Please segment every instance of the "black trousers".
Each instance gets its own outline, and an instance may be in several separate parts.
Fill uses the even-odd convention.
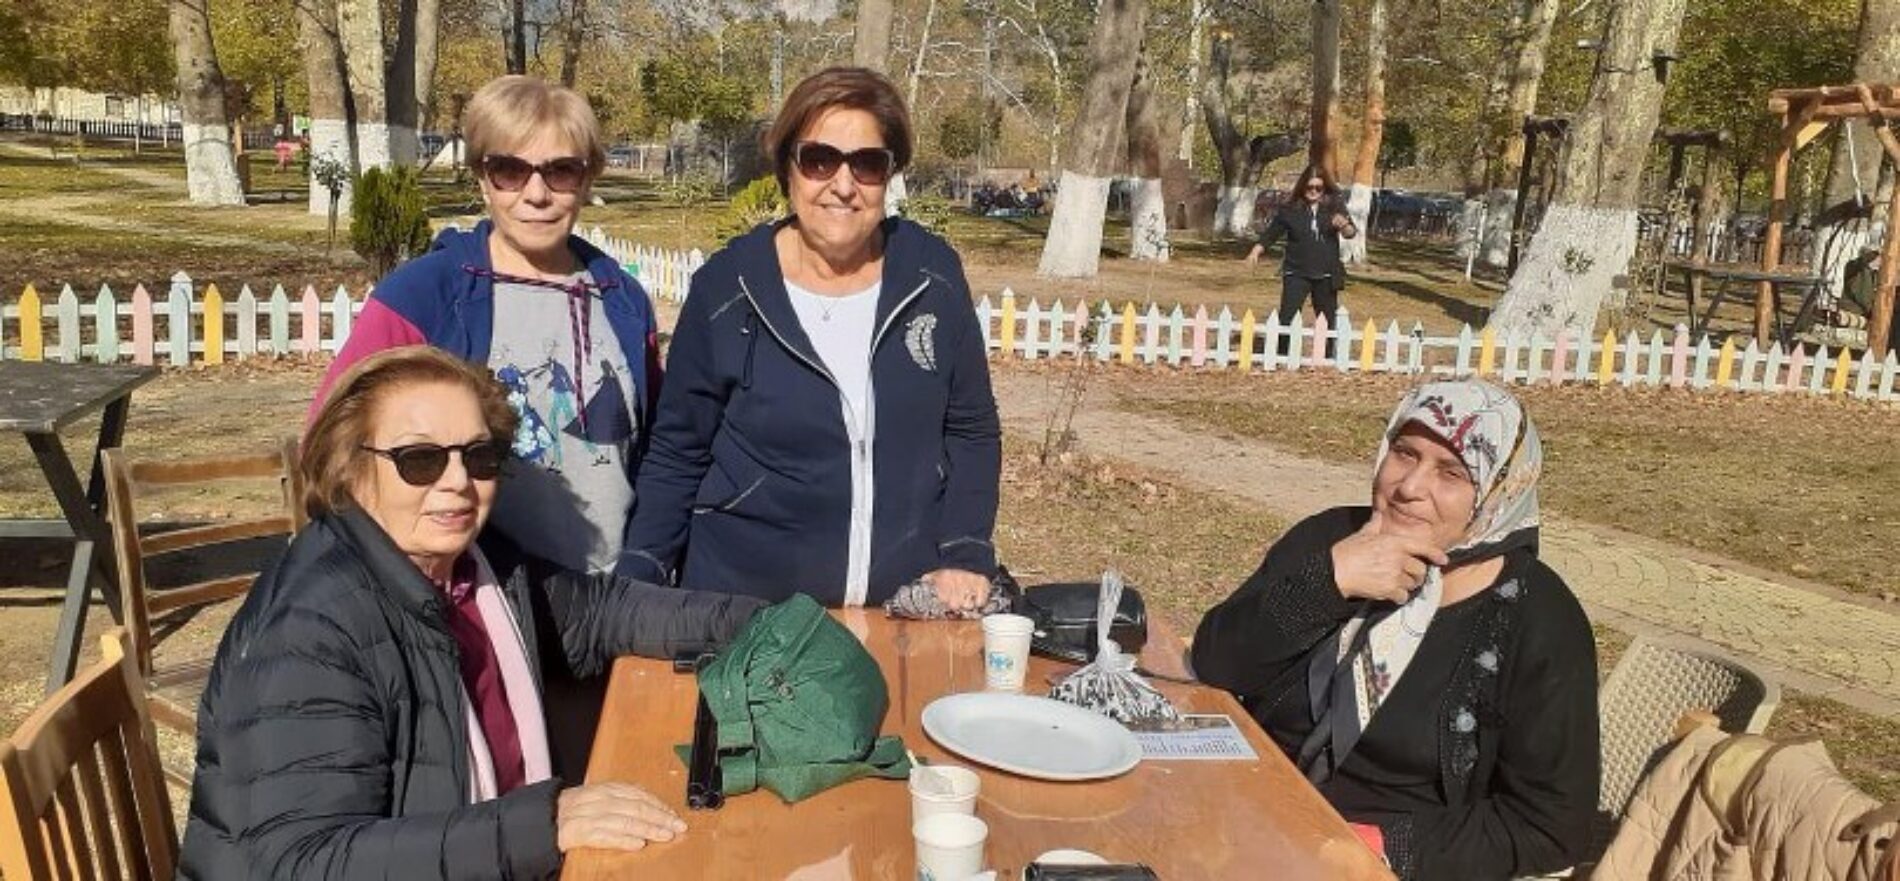
[[[1329,329],[1336,328],[1339,299],[1338,280],[1332,276],[1311,278],[1295,274],[1282,275],[1283,289],[1278,315],[1282,328],[1286,327],[1301,311],[1310,295],[1316,315],[1326,315]],[[1334,358],[1334,338],[1330,337],[1325,342],[1325,357]],[[1288,352],[1287,338],[1282,336],[1279,343],[1279,354],[1284,357]]]

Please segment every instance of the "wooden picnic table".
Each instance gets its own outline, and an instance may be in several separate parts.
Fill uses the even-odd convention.
[[[978,765],[944,751],[926,736],[920,718],[925,706],[942,695],[982,690],[981,631],[975,622],[895,621],[876,610],[854,609],[833,613],[864,642],[886,675],[892,705],[882,728],[929,761],[971,766],[983,778],[976,814],[988,824],[987,865],[1011,881],[1033,857],[1056,848],[1082,848],[1114,861],[1145,863],[1166,881],[1271,877],[1285,881],[1348,881],[1392,878],[1377,859],[1227,692],[1200,685],[1154,683],[1184,712],[1229,714],[1244,729],[1259,761],[1145,761],[1120,778],[1082,783],[1058,783],[1024,778]],[[905,781],[862,779],[789,806],[766,790],[728,798],[716,812],[686,810],[686,770],[672,748],[690,740],[697,699],[696,680],[665,661],[622,657],[614,667],[586,779],[637,783],[677,810],[690,826],[680,839],[628,853],[581,849],[568,856],[563,879],[896,879],[914,876],[910,799]],[[1160,674],[1185,675],[1181,641],[1151,622],[1151,637],[1141,663]],[[1050,677],[1076,669],[1071,665],[1034,657],[1027,675],[1032,691],[1045,689]]]
[[[120,445],[133,390],[157,376],[157,368],[128,365],[67,364],[44,362],[0,361],[0,432],[23,433],[60,508],[63,520],[0,520],[0,538],[71,538],[74,548],[60,620],[50,657],[46,688],[49,692],[71,679],[75,668],[92,586],[96,586],[115,619],[119,616],[117,581],[113,567],[110,531],[101,514],[104,496],[100,451]],[[89,480],[82,484],[58,431],[103,407]]]

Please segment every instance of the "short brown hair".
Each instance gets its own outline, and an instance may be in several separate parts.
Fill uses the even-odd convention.
[[[394,391],[418,384],[440,383],[467,389],[476,396],[490,438],[511,447],[518,419],[501,384],[487,371],[433,347],[418,345],[386,350],[367,357],[344,372],[335,383],[302,440],[300,469],[305,489],[302,501],[307,514],[313,517],[356,506],[351,490],[359,483],[368,454],[362,448],[374,432],[370,421],[378,403]]]
[[[895,171],[902,171],[912,158],[912,130],[907,106],[895,86],[883,75],[865,67],[831,67],[805,78],[790,93],[761,141],[762,152],[771,159],[775,175],[783,193],[789,195],[788,177],[793,149],[800,134],[825,111],[837,107],[863,110],[876,118],[886,148],[892,151]]]
[[[504,75],[488,82],[477,91],[464,108],[461,125],[469,167],[479,169],[487,155],[519,149],[547,129],[558,130],[588,164],[590,175],[598,175],[605,166],[606,157],[597,117],[585,98],[571,89],[529,75]]]

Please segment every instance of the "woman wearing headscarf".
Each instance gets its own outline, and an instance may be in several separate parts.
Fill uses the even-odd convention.
[[[1582,858],[1597,800],[1600,758],[1594,640],[1582,608],[1560,577],[1537,557],[1540,444],[1535,428],[1515,397],[1481,380],[1427,383],[1407,394],[1389,421],[1376,461],[1371,505],[1334,508],[1300,522],[1271,547],[1257,573],[1203,619],[1193,645],[1193,664],[1202,680],[1232,693],[1347,820],[1377,828],[1386,856],[1402,879],[1501,879],[1571,867]]]

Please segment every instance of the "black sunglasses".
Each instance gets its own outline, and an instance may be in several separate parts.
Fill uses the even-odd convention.
[[[855,183],[865,186],[881,186],[886,184],[894,172],[895,156],[891,150],[884,148],[862,148],[848,153],[822,142],[801,141],[794,146],[793,157],[800,174],[807,179],[816,182],[824,182],[832,179],[841,165],[848,165]]]
[[[483,166],[486,177],[496,189],[506,192],[515,192],[525,187],[532,176],[538,172],[549,190],[563,194],[577,192],[586,182],[589,169],[586,160],[576,157],[560,157],[538,164],[530,163],[518,157],[506,154],[491,154],[484,157]]]
[[[384,449],[363,445],[361,449],[389,459],[394,465],[400,478],[411,486],[423,487],[433,485],[446,470],[451,452],[459,453],[465,470],[471,479],[487,481],[497,479],[508,450],[496,440],[479,440],[459,445],[441,445],[429,443],[410,444]]]

